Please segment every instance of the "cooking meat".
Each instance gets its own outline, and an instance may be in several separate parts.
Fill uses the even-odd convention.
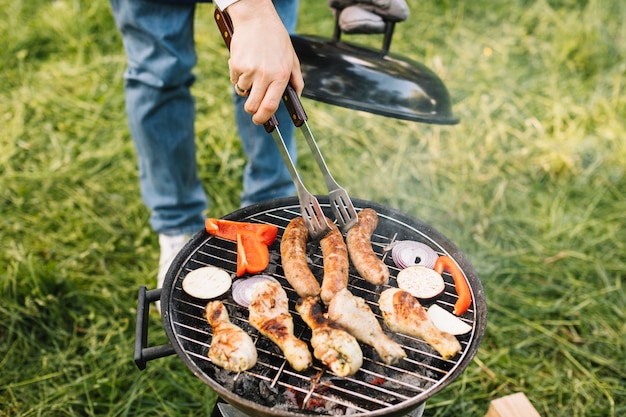
[[[331,227],[331,231],[326,236],[320,240],[320,244],[323,256],[324,270],[320,296],[324,304],[328,304],[336,293],[347,287],[349,267],[349,261],[347,249],[342,234],[334,223],[329,218],[327,221]]]
[[[314,349],[314,356],[330,368],[332,372],[339,376],[343,377],[351,375],[357,372],[361,366],[363,361],[363,355],[360,347],[356,339],[337,324],[327,318],[323,313],[318,297],[308,297],[298,299],[296,307],[302,318],[312,331],[311,344]]]
[[[320,285],[308,266],[306,255],[306,244],[308,237],[308,230],[302,217],[297,217],[290,221],[283,234],[280,246],[281,260],[284,273],[287,280],[300,297],[317,296],[320,292]]]
[[[452,335],[436,328],[417,299],[407,292],[396,288],[390,288],[382,292],[379,301],[379,305],[385,322],[390,330],[421,338],[437,351],[445,360],[453,357],[461,350],[461,346],[457,339]]]
[[[386,364],[393,364],[407,356],[401,345],[394,341],[384,333],[376,317],[370,308],[362,298],[355,296],[347,289],[344,289],[335,295],[328,307],[328,317],[333,321],[339,324],[360,341],[373,347]]]
[[[205,317],[213,330],[213,334],[211,343],[208,354],[209,359],[217,365],[225,369],[236,372],[241,372],[249,369],[253,367],[257,360],[257,351],[253,341],[249,335],[243,330],[231,322],[228,315],[227,309],[221,301],[212,301],[207,304],[205,310]]]
[[[288,309],[288,298],[284,290],[278,282],[268,280],[259,283],[254,290],[249,308],[249,323],[278,346],[293,369],[300,372],[312,365],[312,357],[307,344],[294,336],[293,319]]]
[[[364,208],[358,214],[358,223],[349,230],[346,237],[347,247],[352,263],[362,278],[371,284],[378,285],[387,284],[389,277],[389,269],[378,257],[372,248],[371,241],[371,237],[378,224],[378,216],[375,210],[368,208]]]

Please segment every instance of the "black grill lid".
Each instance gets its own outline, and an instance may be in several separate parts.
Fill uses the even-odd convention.
[[[436,124],[456,124],[460,120],[452,114],[451,103],[448,91],[440,78],[432,71],[424,65],[401,56],[371,49],[336,40],[331,40],[309,35],[292,35],[292,41],[296,52],[300,60],[305,86],[302,96],[330,104],[389,117],[412,121]]]

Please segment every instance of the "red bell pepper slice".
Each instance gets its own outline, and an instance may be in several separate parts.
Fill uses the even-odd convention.
[[[454,314],[459,316],[466,312],[471,304],[471,292],[468,284],[462,272],[454,261],[449,256],[440,256],[436,261],[433,269],[441,275],[445,269],[452,275],[458,297],[457,301],[454,308]]]
[[[269,263],[269,251],[268,247],[264,242],[260,240],[258,235],[254,232],[243,229],[238,231],[236,235],[237,249],[237,265],[236,276],[240,277],[247,273],[252,274],[258,273],[266,269]]]
[[[207,218],[205,221],[205,228],[208,233],[222,238],[228,240],[237,241],[237,233],[240,231],[246,231],[254,233],[260,241],[269,246],[273,243],[276,238],[278,231],[278,226],[261,223],[240,222],[213,218]]]

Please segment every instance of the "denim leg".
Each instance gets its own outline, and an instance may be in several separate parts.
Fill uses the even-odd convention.
[[[235,94],[234,99],[237,128],[242,141],[247,158],[247,163],[244,169],[243,178],[243,191],[241,195],[241,207],[267,200],[295,195],[295,187],[271,135],[265,132],[263,126],[256,126],[251,121],[251,117],[243,108],[246,98]],[[295,128],[288,113],[281,103],[276,115],[280,124],[279,128],[294,162],[297,160],[296,146],[294,138]],[[291,34],[295,31],[298,9],[298,0],[274,0],[275,7],[287,29]]]
[[[194,125],[195,105],[190,89],[195,79],[191,71],[197,61],[193,36],[194,5],[176,5],[143,0],[111,0],[112,11],[123,40],[128,62],[125,78],[126,107],[130,130],[137,152],[141,193],[144,203],[151,211],[150,224],[156,232],[168,234],[194,233],[204,226],[204,212],[209,204],[197,174]]]

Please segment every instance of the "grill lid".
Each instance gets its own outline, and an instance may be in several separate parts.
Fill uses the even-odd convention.
[[[460,120],[452,114],[451,102],[448,91],[440,78],[432,71],[424,65],[395,54],[389,54],[340,41],[305,35],[292,35],[292,43],[300,60],[305,86],[302,96],[315,100],[352,109],[405,120],[436,124],[456,124]]]
[[[187,244],[174,260],[167,274],[161,295],[163,325],[174,349],[193,373],[210,386],[225,400],[245,413],[257,416],[278,416],[293,417],[309,415],[403,416],[450,383],[468,366],[478,349],[486,327],[486,302],[482,285],[474,269],[459,249],[438,232],[415,218],[374,203],[353,199],[356,209],[371,207],[379,213],[379,224],[372,239],[374,250],[390,266],[391,276],[389,286],[396,286],[395,278],[398,271],[385,248],[395,240],[415,240],[427,244],[440,254],[452,257],[466,276],[472,292],[472,306],[461,318],[474,328],[470,333],[459,337],[462,350],[456,357],[445,361],[422,340],[385,331],[403,346],[408,355],[401,363],[391,366],[382,363],[372,348],[361,344],[364,355],[363,367],[354,375],[346,378],[336,377],[315,362],[312,368],[304,372],[297,372],[290,368],[280,350],[247,323],[248,311],[233,301],[229,293],[221,298],[229,312],[231,321],[247,331],[255,340],[258,353],[258,362],[251,370],[238,374],[226,371],[212,364],[206,356],[211,342],[211,328],[203,317],[206,301],[194,299],[183,291],[181,283],[187,273],[202,266],[215,265],[233,273],[236,269],[236,249],[234,243],[200,232]],[[225,218],[232,220],[270,223],[279,226],[279,238],[290,220],[300,214],[298,198],[288,198],[255,205],[236,211]],[[298,297],[284,277],[280,261],[279,239],[270,248],[270,265],[267,272],[279,280],[289,296],[296,336],[308,342],[312,334],[293,308]],[[377,301],[382,290],[366,282],[351,268],[348,288],[356,295],[365,299],[382,323]],[[445,273],[446,291],[435,302],[450,311],[457,298],[452,278]],[[323,276],[323,260],[318,242],[312,242],[308,249],[312,271],[318,277]],[[322,208],[330,216],[331,210],[327,197],[319,197]]]

